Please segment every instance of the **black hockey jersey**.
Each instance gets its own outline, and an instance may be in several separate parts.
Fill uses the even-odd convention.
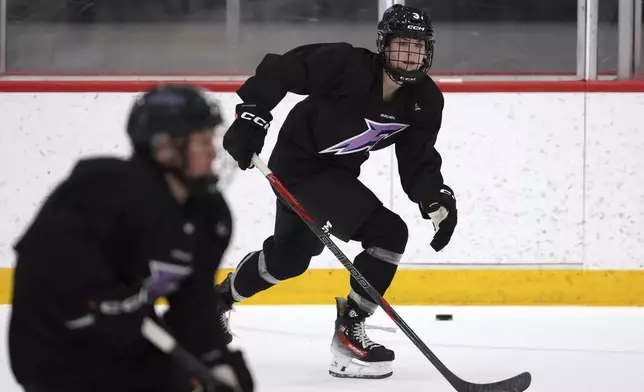
[[[441,156],[434,147],[441,124],[444,99],[440,90],[429,76],[415,84],[402,86],[389,101],[383,100],[383,62],[376,53],[344,43],[304,45],[281,55],[267,54],[257,68],[255,75],[249,78],[237,92],[243,101],[261,104],[271,111],[284,97],[287,92],[308,96],[293,107],[281,129],[269,165],[284,183],[291,183],[330,166],[350,171],[358,177],[361,165],[369,158],[369,153],[394,144],[403,188],[412,201],[417,202],[431,199],[443,183],[441,172]]]
[[[146,377],[164,380],[158,365],[165,356],[145,340],[141,333],[141,322],[145,316],[155,317],[154,306],[140,297],[142,286],[154,275],[155,267],[167,261],[179,266],[189,266],[193,271],[174,292],[166,296],[170,306],[163,318],[176,338],[196,356],[224,346],[222,331],[216,314],[217,294],[213,288],[215,271],[229,242],[231,233],[231,216],[225,201],[217,194],[210,200],[189,200],[182,206],[172,197],[159,169],[146,159],[135,157],[130,160],[98,158],[81,161],[49,197],[24,235],[16,244],[17,259],[9,335],[10,362],[17,380],[24,385],[46,387],[50,390],[126,390],[126,384],[133,388]]]

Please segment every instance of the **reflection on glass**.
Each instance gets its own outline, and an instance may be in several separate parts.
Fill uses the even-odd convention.
[[[618,55],[618,0],[600,0],[598,4],[598,50],[597,67],[598,73],[604,75],[609,74],[613,75],[617,73]]]
[[[406,4],[421,7],[427,7],[435,21],[436,45],[434,73],[485,74],[567,74],[574,75],[576,71],[577,25],[577,0],[453,0],[447,1],[407,0]]]
[[[299,45],[316,42],[345,41],[375,50],[379,0],[8,0],[8,71],[12,73],[65,74],[198,74],[205,75],[250,74],[267,51],[281,53]],[[433,73],[485,74],[576,74],[577,0],[407,0],[407,4],[429,10],[435,22],[437,46]],[[227,6],[239,4],[240,13],[227,12]]]
[[[640,50],[637,54],[639,58],[638,66],[635,70],[635,76],[637,79],[644,80],[644,36],[641,35],[639,45],[640,43]],[[644,12],[642,12],[639,20],[635,23],[639,23],[641,27],[641,31],[644,35]],[[644,0],[636,0],[641,2],[643,9],[644,7]]]

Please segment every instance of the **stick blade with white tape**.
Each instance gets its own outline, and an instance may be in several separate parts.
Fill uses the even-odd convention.
[[[454,375],[454,380],[448,380],[455,388],[459,392],[523,392],[531,385],[531,373],[525,372],[511,378],[493,383],[483,384],[470,383],[465,381]]]

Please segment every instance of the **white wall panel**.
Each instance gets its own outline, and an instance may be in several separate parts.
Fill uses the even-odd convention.
[[[437,145],[443,157],[445,182],[453,188],[457,196],[459,215],[459,223],[451,243],[439,254],[428,245],[432,234],[430,223],[421,218],[417,209],[397,185],[393,205],[414,228],[405,261],[412,263],[436,263],[509,264],[580,263],[582,256],[582,213],[584,120],[583,115],[583,94],[446,94],[444,121]]]
[[[438,147],[443,156],[445,180],[457,192],[459,207],[459,224],[451,244],[442,253],[436,253],[428,246],[433,232],[430,223],[421,219],[417,208],[401,190],[392,149],[375,152],[363,167],[361,179],[389,206],[403,217],[409,225],[411,236],[404,262],[417,266],[434,263],[489,265],[551,265],[584,263],[589,268],[643,268],[644,252],[641,231],[644,226],[644,133],[640,114],[644,106],[644,94],[589,94],[586,102],[584,93],[526,93],[470,94],[448,93]],[[123,125],[134,95],[127,93],[20,93],[0,95],[0,207],[3,212],[0,224],[0,267],[12,266],[11,245],[31,219],[46,194],[68,171],[76,158],[98,154],[126,155],[129,151]],[[224,266],[233,266],[250,250],[257,249],[272,230],[275,198],[268,183],[257,170],[236,172],[226,192],[236,220],[232,247],[226,256]],[[262,157],[267,160],[276,139],[277,131],[291,107],[303,97],[289,94],[273,112],[274,119]],[[217,94],[229,122],[239,100],[234,93]],[[343,268],[327,250],[311,264],[315,268]],[[360,244],[338,244],[351,257],[361,250]],[[584,225],[584,190],[586,220]]]
[[[586,216],[585,255],[586,267],[592,269],[644,269],[644,98],[644,94],[588,94],[586,109],[587,126],[586,153],[586,179],[585,212]]]

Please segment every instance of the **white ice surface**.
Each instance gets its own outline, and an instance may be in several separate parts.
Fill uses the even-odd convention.
[[[583,392],[644,391],[644,308],[508,307],[400,307],[394,308],[436,355],[459,376],[473,382],[487,382],[496,381],[526,371],[532,372],[533,382],[529,392]],[[393,376],[383,380],[336,379],[328,375],[329,347],[335,315],[333,306],[238,306],[230,319],[237,337],[233,346],[242,348],[255,376],[258,392],[416,392],[447,392],[453,390],[436,370],[399,329],[394,333],[380,330],[368,330],[371,338],[396,351]],[[9,369],[5,345],[0,360],[0,385],[3,392],[19,392]],[[393,322],[380,310],[368,321],[368,325],[394,327]],[[0,330],[6,342],[6,317],[9,308],[3,307],[0,314],[3,322]],[[453,314],[453,321],[437,321],[434,316],[439,313]]]

